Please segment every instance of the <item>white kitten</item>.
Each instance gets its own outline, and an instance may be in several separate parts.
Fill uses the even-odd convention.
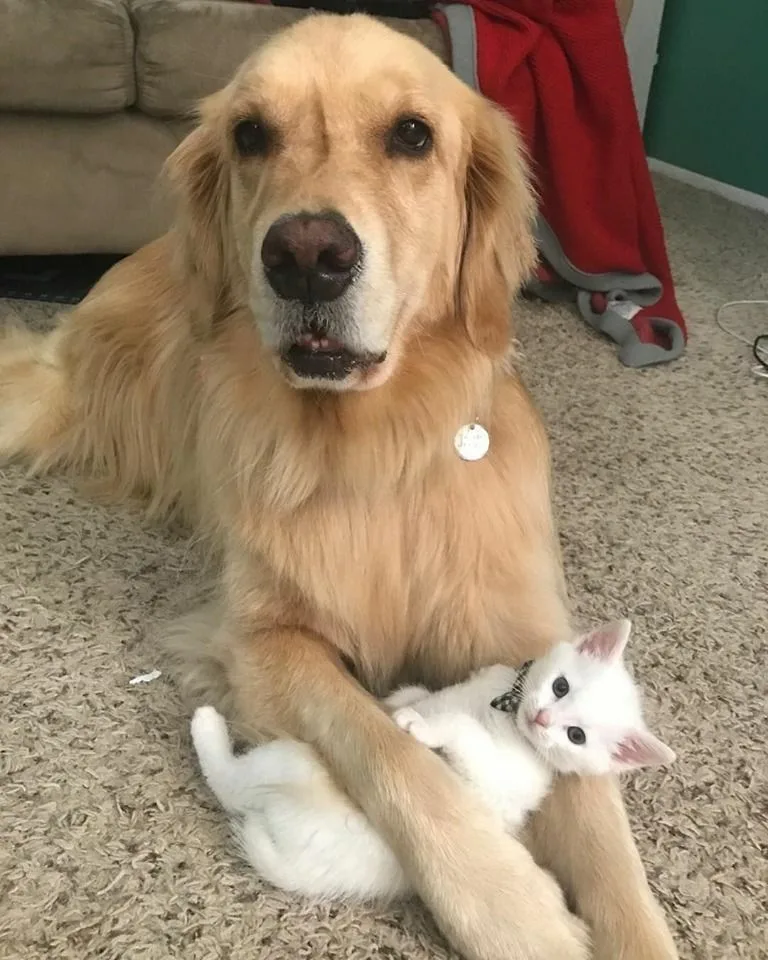
[[[631,628],[627,620],[599,627],[569,643],[561,643],[542,658],[517,669],[499,665],[480,670],[467,681],[431,694],[423,686],[399,689],[385,701],[396,723],[431,749],[439,750],[448,762],[501,818],[507,830],[514,832],[547,795],[555,772],[592,775],[672,762],[674,753],[648,731],[643,721],[638,690],[621,660]],[[384,898],[409,893],[410,886],[392,850],[360,811],[335,788],[322,763],[310,747],[292,740],[273,741],[236,757],[232,750],[224,719],[211,707],[202,707],[192,717],[192,735],[204,776],[225,809],[232,815],[235,832],[247,860],[273,885],[311,897]]]

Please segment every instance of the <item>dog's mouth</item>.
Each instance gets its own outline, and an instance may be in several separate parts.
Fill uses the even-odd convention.
[[[367,370],[383,362],[387,353],[377,354],[353,352],[341,341],[323,334],[304,333],[282,353],[282,361],[300,378],[337,381],[346,379],[354,370]]]

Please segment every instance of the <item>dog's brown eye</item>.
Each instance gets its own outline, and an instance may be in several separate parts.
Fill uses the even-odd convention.
[[[236,147],[241,156],[256,156],[266,152],[268,145],[267,131],[262,123],[255,119],[246,119],[238,122],[234,129],[234,138]]]
[[[426,153],[432,145],[432,134],[428,125],[423,121],[417,118],[404,118],[399,120],[393,129],[390,138],[390,146],[393,151],[410,155],[420,155]]]

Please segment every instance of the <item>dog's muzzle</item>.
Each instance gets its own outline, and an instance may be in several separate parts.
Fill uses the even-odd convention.
[[[261,258],[266,279],[291,316],[290,333],[286,333],[281,358],[298,378],[341,381],[357,369],[364,369],[383,361],[385,355],[374,355],[353,349],[344,336],[345,301],[340,300],[361,270],[363,256],[362,245],[357,235],[345,218],[334,210],[319,214],[299,213],[280,217],[268,230],[262,243]]]

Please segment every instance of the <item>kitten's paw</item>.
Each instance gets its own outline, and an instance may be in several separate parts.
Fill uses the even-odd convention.
[[[191,735],[194,743],[199,752],[200,746],[204,744],[229,747],[229,739],[226,722],[222,715],[212,706],[203,706],[196,709],[190,725]]]
[[[396,711],[393,715],[393,719],[396,724],[420,742],[431,749],[437,749],[440,745],[432,728],[425,718],[412,708],[407,707]]]

